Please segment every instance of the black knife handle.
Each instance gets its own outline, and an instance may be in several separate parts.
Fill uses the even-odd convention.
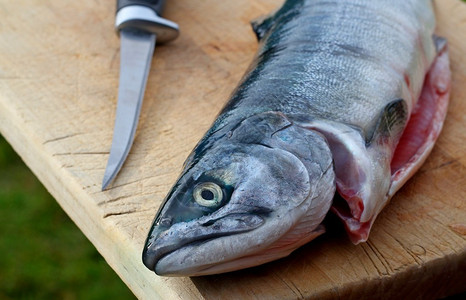
[[[149,7],[157,13],[157,15],[161,16],[165,4],[165,0],[117,0],[117,12],[122,8],[128,6],[136,5]]]

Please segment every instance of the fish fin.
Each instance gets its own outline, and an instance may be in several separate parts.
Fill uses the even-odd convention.
[[[378,119],[373,133],[369,140],[366,139],[366,144],[370,147],[376,144],[378,145],[383,144],[388,144],[390,149],[394,149],[400,138],[402,134],[408,119],[408,111],[406,102],[402,99],[398,99],[389,103],[383,110]]]
[[[438,53],[442,52],[447,46],[447,40],[445,38],[435,35],[432,36],[437,52]]]
[[[382,111],[368,144],[361,130],[348,125],[327,120],[313,120],[308,123],[300,123],[299,125],[322,134],[326,139],[332,153],[336,179],[336,186],[338,193],[345,201],[332,206],[332,210],[340,217],[345,224],[351,239],[355,244],[366,240],[375,218],[388,201],[387,193],[390,186],[390,162],[394,147],[393,145],[403,128],[402,123],[396,119],[404,116],[403,101],[398,100],[392,102]]]
[[[251,21],[251,24],[254,31],[258,40],[261,41],[278,21],[282,18],[286,18],[292,15],[298,13],[302,9],[301,6],[303,5],[300,1],[288,0],[283,3],[283,5],[273,12],[267,15],[263,16]]]
[[[373,133],[364,147],[358,137],[350,127],[345,130],[341,124],[322,123],[316,122],[308,126],[323,133],[327,137],[334,156],[338,192],[345,201],[336,196],[331,210],[342,219],[351,240],[355,244],[367,240],[371,228],[378,214],[396,192],[420,167],[432,149],[442,127],[447,111],[451,76],[449,68],[447,47],[444,47],[438,55],[427,74],[421,95],[406,125],[402,125],[404,117],[403,105],[399,100],[391,102],[383,111],[381,116],[377,122]],[[388,187],[387,182],[385,178],[389,178]]]
[[[446,116],[448,106],[451,78],[451,74],[449,66],[448,47],[444,43],[426,76],[420,98],[414,108],[409,121],[403,134],[398,144],[391,162],[391,177],[392,183],[387,196],[392,197],[404,184],[421,166],[433,148],[434,144],[440,133]]]
[[[256,35],[258,41],[260,41],[272,27],[274,23],[275,18],[275,14],[276,12],[271,13],[273,14],[266,15],[258,18],[251,21],[251,25],[253,30]]]
[[[346,204],[345,200],[341,195],[337,194],[334,199],[331,209],[331,211],[335,214],[341,219],[343,223],[349,238],[353,244],[358,244],[358,243],[367,241],[371,228],[376,218],[376,215],[372,217],[366,222],[361,222],[354,217],[351,212],[348,208],[348,204]]]

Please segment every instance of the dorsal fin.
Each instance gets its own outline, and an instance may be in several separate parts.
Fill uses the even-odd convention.
[[[279,23],[282,18],[292,17],[293,15],[298,13],[303,5],[303,1],[292,0],[288,0],[283,3],[283,5],[273,12],[267,15],[263,16],[251,21],[251,25],[259,41],[263,39],[276,23]]]
[[[258,40],[259,41],[263,38],[273,25],[275,19],[275,15],[276,11],[271,14],[263,16],[251,21],[251,25],[255,33]]]

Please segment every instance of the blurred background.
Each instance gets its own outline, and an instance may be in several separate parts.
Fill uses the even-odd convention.
[[[13,299],[136,299],[131,292],[105,261],[95,248],[71,220],[0,134],[0,300]]]

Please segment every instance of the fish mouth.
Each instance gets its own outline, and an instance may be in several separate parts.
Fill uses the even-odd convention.
[[[170,256],[173,261],[179,253],[186,253],[187,248],[193,251],[198,248],[207,243],[222,237],[248,232],[261,226],[266,221],[261,216],[244,213],[234,213],[220,218],[201,221],[197,220],[188,222],[183,222],[175,224],[170,227],[158,226],[156,224],[152,230],[151,236],[146,243],[143,253],[143,262],[145,266],[159,275],[170,275],[170,267],[166,268],[158,267],[159,262]],[[209,265],[218,262],[214,260],[207,262]]]

